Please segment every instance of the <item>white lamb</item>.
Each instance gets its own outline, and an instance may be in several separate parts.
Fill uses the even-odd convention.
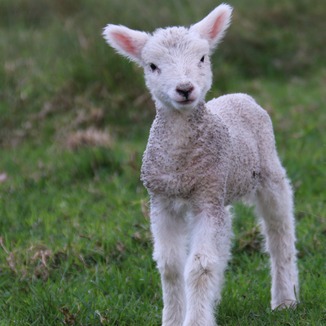
[[[230,255],[231,219],[228,206],[241,199],[256,206],[256,211],[261,221],[262,231],[266,239],[266,247],[271,259],[271,273],[272,277],[271,302],[272,309],[296,306],[298,287],[298,273],[296,263],[295,234],[292,192],[289,181],[277,155],[271,120],[266,112],[250,96],[243,94],[233,94],[220,97],[205,104],[204,98],[212,83],[210,56],[230,23],[232,8],[223,3],[202,20],[189,28],[173,27],[156,30],[153,34],[132,30],[124,26],[108,25],[104,31],[105,40],[121,54],[143,66],[147,86],[156,104],[156,116],[152,126],[142,165],[141,178],[150,195],[151,205],[151,228],[154,240],[154,257],[161,275],[164,307],[162,321],[164,326],[216,325],[214,314],[214,304],[220,300],[223,277]]]

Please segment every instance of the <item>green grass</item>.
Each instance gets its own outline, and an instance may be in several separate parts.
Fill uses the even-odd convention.
[[[159,276],[151,257],[152,243],[149,228],[147,195],[139,180],[141,157],[154,113],[153,105],[144,85],[141,70],[118,56],[106,45],[100,34],[103,27],[110,22],[147,30],[160,26],[194,23],[216,5],[206,0],[198,8],[198,1],[135,1],[127,11],[125,2],[116,0],[104,1],[71,0],[67,1],[3,0],[0,4],[0,220],[0,325],[159,325],[162,306]],[[295,311],[272,312],[270,308],[270,281],[267,256],[260,251],[261,241],[251,209],[235,206],[233,257],[228,267],[222,301],[218,309],[218,320],[221,325],[322,325],[326,323],[326,282],[325,278],[326,216],[325,200],[326,150],[324,94],[326,77],[324,36],[326,8],[322,1],[288,0],[278,3],[233,0],[229,2],[235,7],[233,26],[213,58],[215,82],[209,98],[232,92],[248,92],[269,111],[273,120],[279,152],[295,189],[301,303]],[[87,130],[99,132],[106,137],[104,142],[87,138],[82,141],[76,136],[78,132]]]

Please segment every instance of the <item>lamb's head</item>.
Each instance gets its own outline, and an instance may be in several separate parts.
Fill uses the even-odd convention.
[[[132,30],[124,26],[108,25],[104,30],[103,34],[108,43],[121,54],[136,62],[144,68],[146,84],[159,108],[170,108],[180,110],[195,108],[199,102],[203,101],[207,92],[211,88],[212,76],[210,64],[210,56],[229,25],[231,18],[232,8],[223,3],[202,20],[189,28],[181,27],[172,27],[156,30],[153,34]]]

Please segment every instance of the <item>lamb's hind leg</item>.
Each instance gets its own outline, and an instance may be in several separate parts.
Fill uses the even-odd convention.
[[[186,254],[187,236],[186,238],[187,225],[183,213],[185,213],[182,208],[176,209],[173,202],[163,198],[157,197],[151,199],[151,227],[154,243],[154,252],[153,256],[161,275],[164,309],[163,307],[162,326],[181,326],[183,322],[185,311],[185,307],[184,270],[186,258]]]
[[[291,307],[295,307],[297,302],[298,288],[298,272],[296,262],[295,235],[295,225],[293,213],[293,199],[292,190],[289,182],[282,167],[280,166],[280,173],[278,178],[274,172],[273,177],[264,182],[263,188],[257,193],[257,203],[256,207],[257,213],[262,219],[262,230],[266,239],[266,249],[270,255],[272,280],[272,288],[271,292],[272,298],[271,303],[272,309]]]

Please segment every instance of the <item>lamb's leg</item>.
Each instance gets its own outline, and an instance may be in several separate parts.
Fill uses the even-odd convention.
[[[293,213],[293,200],[292,189],[286,176],[282,172],[283,177],[265,182],[263,189],[258,192],[256,209],[258,214],[262,219],[262,230],[266,239],[266,248],[270,256],[271,262],[272,287],[271,292],[272,298],[271,303],[272,309],[291,307],[295,307],[297,302],[298,288],[298,272],[296,262],[295,235],[295,225]],[[284,170],[281,167],[280,171]]]
[[[230,254],[231,218],[227,210],[223,207],[217,209],[213,209],[209,212],[205,211],[195,217],[194,224],[192,228],[190,251],[187,261],[185,273],[186,287],[187,307],[185,321],[183,326],[211,326],[216,325],[214,314],[215,303],[220,300],[222,285],[223,285],[224,273]]]
[[[161,275],[164,309],[163,308],[162,326],[173,326],[182,325],[184,319],[185,307],[184,270],[186,258],[186,223],[184,217],[180,213],[175,211],[169,207],[168,202],[156,198],[152,198],[151,207],[151,226],[154,242],[154,252],[153,256]]]

